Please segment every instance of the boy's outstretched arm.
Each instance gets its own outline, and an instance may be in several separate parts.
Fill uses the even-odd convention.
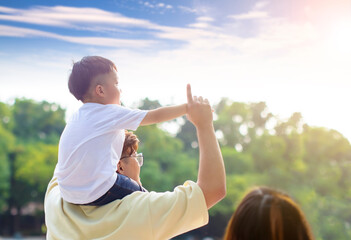
[[[187,112],[187,104],[180,104],[182,105],[170,106],[162,107],[152,110],[148,111],[148,112],[142,121],[140,125],[141,126],[143,126],[162,122],[171,120],[177,118],[186,114]]]

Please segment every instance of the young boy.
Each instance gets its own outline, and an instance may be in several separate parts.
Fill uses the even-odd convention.
[[[121,107],[119,81],[115,64],[110,60],[97,56],[87,56],[78,62],[74,63],[68,84],[70,92],[79,100],[85,104],[74,114],[68,122],[60,138],[58,160],[55,171],[61,193],[63,199],[71,203],[78,204],[100,205],[104,204],[106,195],[110,198],[108,202],[122,198],[134,191],[140,190],[140,186],[126,183],[126,179],[116,172],[116,167],[120,158],[125,137],[125,129],[135,130],[140,126],[152,124],[174,119],[187,113],[187,104],[167,107],[146,111]]]

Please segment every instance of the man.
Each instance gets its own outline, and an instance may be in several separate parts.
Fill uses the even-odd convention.
[[[45,208],[47,232],[47,239],[126,239],[130,240],[137,239],[167,239],[207,224],[208,220],[208,210],[225,196],[226,191],[225,180],[225,171],[222,157],[218,143],[216,139],[213,124],[212,110],[208,100],[201,97],[192,96],[190,85],[187,86],[187,117],[196,127],[200,153],[199,162],[198,178],[197,182],[187,181],[184,185],[176,187],[172,192],[165,192],[161,193],[137,191],[121,199],[100,207],[71,204],[62,200],[55,176],[49,184],[44,203]]]
[[[142,184],[140,180],[140,168],[143,164],[143,158],[142,153],[137,153],[139,146],[139,142],[140,142],[136,135],[132,132],[125,131],[125,138],[122,150],[122,152],[120,160],[117,165],[117,173],[126,176],[131,179],[134,180],[135,184],[139,185],[141,191],[146,191],[146,190],[142,188]]]

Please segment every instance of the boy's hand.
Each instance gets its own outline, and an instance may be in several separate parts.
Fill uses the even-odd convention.
[[[189,83],[187,86],[187,116],[188,120],[192,122],[195,126],[196,127],[205,127],[212,126],[213,117],[212,113],[212,109],[207,98],[203,99],[202,96],[196,97],[198,96],[192,96],[191,87]]]

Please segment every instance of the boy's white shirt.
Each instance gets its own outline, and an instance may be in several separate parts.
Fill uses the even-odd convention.
[[[132,130],[136,130],[148,111],[126,108],[118,105],[112,104],[105,105],[96,103],[85,103],[71,118],[68,122],[60,138],[58,160],[54,174],[57,178],[62,198],[68,202],[79,204],[89,203],[97,199],[107,192],[115,182],[117,177],[116,170],[121,154],[125,138],[125,129]]]

